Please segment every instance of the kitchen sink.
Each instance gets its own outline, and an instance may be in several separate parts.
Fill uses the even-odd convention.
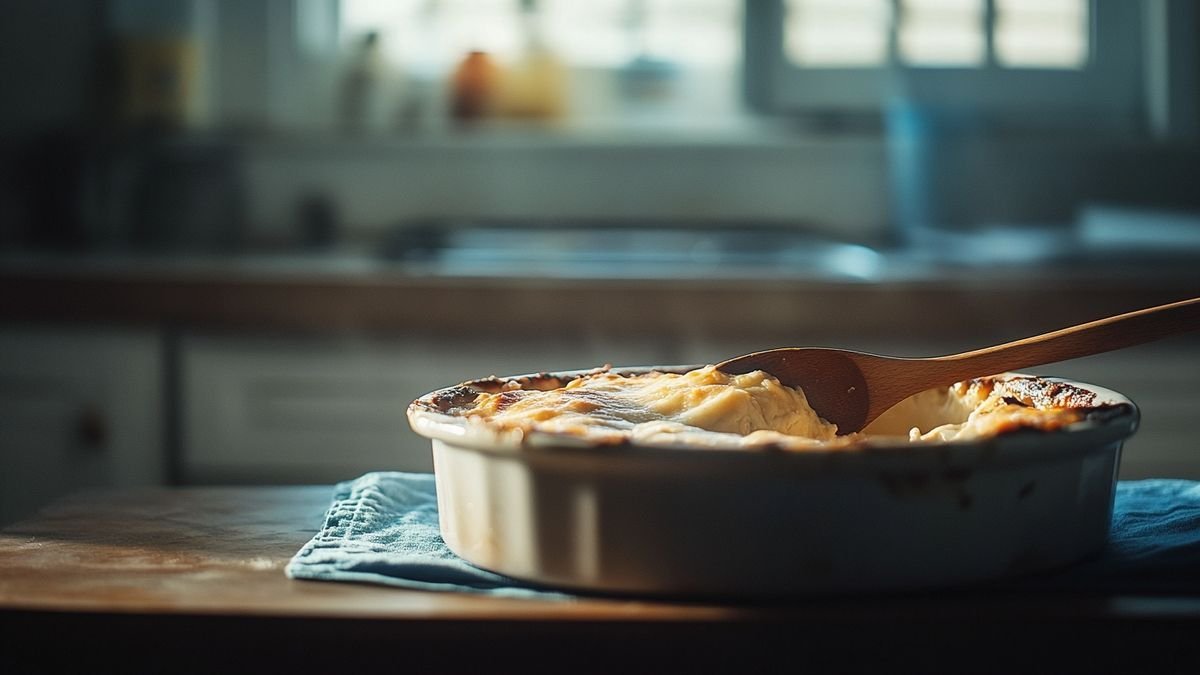
[[[441,273],[452,275],[493,275],[509,271],[577,276],[693,276],[697,273],[739,277],[805,272],[821,276],[872,279],[880,273],[885,258],[882,253],[862,245],[821,238],[798,229],[775,226],[664,226],[656,224],[549,225],[418,223],[398,228],[380,251],[387,260],[427,263]]]

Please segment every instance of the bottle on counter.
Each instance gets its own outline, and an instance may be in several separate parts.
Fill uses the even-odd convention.
[[[523,48],[521,54],[514,64],[505,72],[503,84],[502,113],[505,117],[528,120],[549,121],[562,118],[566,111],[567,71],[564,63],[549,46],[542,33],[540,3],[536,0],[520,0],[520,13]]]
[[[466,55],[456,68],[451,79],[451,117],[460,124],[469,124],[491,116],[496,112],[499,97],[502,72],[499,66],[488,53],[480,50],[473,50]]]
[[[385,74],[379,34],[372,31],[363,36],[350,60],[341,83],[339,114],[341,126],[344,131],[358,133],[378,128],[382,109],[385,104],[383,89]]]

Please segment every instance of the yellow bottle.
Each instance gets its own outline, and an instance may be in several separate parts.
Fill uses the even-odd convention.
[[[567,70],[565,64],[548,46],[542,37],[538,24],[539,9],[537,0],[522,0],[521,5],[525,46],[520,58],[505,72],[501,102],[501,111],[504,116],[515,119],[551,121],[560,119],[566,115],[567,83]]]

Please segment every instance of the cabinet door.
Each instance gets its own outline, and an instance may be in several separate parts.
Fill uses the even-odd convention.
[[[432,471],[431,442],[412,433],[405,414],[410,401],[432,390],[484,376],[596,367],[605,363],[651,363],[659,360],[661,349],[653,344],[618,345],[597,340],[580,341],[555,337],[490,335],[477,338],[331,339],[231,337],[193,334],[183,339],[183,473],[188,482],[328,482],[347,479],[373,470]]]
[[[8,326],[0,329],[0,523],[29,515],[37,507],[57,497],[85,487],[144,485],[163,483],[165,462],[162,440],[160,341],[153,332]]]

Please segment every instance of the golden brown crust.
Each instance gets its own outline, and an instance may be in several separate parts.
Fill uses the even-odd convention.
[[[479,395],[485,393],[493,394],[508,391],[547,391],[564,387],[571,381],[578,378],[611,371],[611,366],[606,365],[586,372],[581,375],[567,374],[556,374],[545,372],[529,375],[501,378],[494,375],[476,380],[466,382],[427,394],[413,402],[413,406],[456,416],[464,414],[473,407]]]
[[[989,381],[1008,398],[1014,399],[1026,406],[1042,410],[1053,409],[1087,409],[1103,407],[1098,401],[1096,393],[1065,382],[1028,376],[1015,376],[1007,378],[984,378],[984,381]]]
[[[908,427],[887,434],[908,434],[909,441],[928,442],[959,440],[1004,434],[1019,430],[1053,431],[1073,424],[1114,405],[1102,401],[1095,392],[1069,383],[1045,378],[1006,374],[957,383],[939,393],[941,410],[961,411],[961,417]],[[413,408],[433,411],[504,428],[540,429],[542,417],[536,404],[537,392],[562,391],[555,399],[556,414],[574,414],[601,419],[609,416],[604,392],[586,391],[579,385],[598,377],[608,382],[625,379],[633,386],[666,373],[686,373],[688,369],[666,369],[614,374],[607,366],[582,373],[544,373],[508,378],[488,377],[434,392],[414,402]],[[584,436],[600,444],[616,442],[676,443],[686,445],[728,445],[728,438],[715,442],[703,437],[707,430],[663,421],[637,425],[639,433],[615,429],[604,424],[569,429],[549,427],[551,433]],[[781,448],[796,450],[849,446],[873,436],[860,434],[830,438],[783,435],[766,429],[752,434],[743,432],[739,447],[760,449]],[[505,419],[507,410],[518,403],[522,408],[531,407],[517,423]]]

